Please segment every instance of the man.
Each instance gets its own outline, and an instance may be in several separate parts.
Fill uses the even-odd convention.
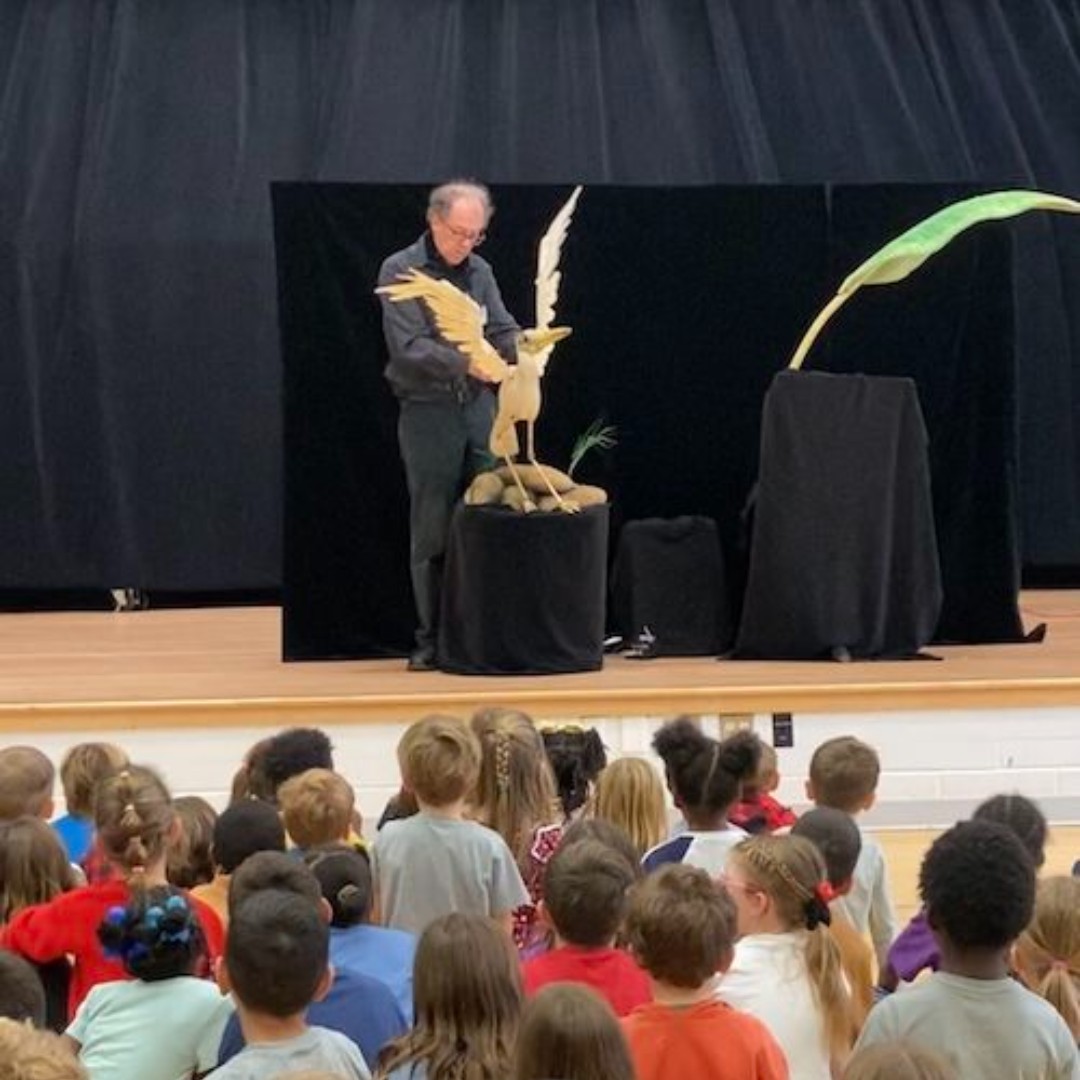
[[[483,462],[495,410],[495,397],[485,375],[464,354],[441,337],[425,304],[418,299],[395,303],[383,295],[383,324],[390,358],[384,373],[400,403],[398,436],[410,497],[410,564],[417,619],[416,644],[407,664],[410,671],[434,670],[442,565],[452,511],[463,487]],[[428,197],[427,230],[414,244],[388,257],[380,269],[379,286],[392,283],[406,270],[417,267],[430,276],[448,280],[476,300],[486,315],[485,336],[504,358],[513,361],[519,326],[505,308],[490,265],[474,250],[483,242],[493,209],[487,188],[475,182],[455,180],[435,188]]]

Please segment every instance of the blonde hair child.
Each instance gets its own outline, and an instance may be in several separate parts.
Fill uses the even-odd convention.
[[[654,767],[643,759],[626,757],[612,762],[600,774],[596,783],[592,804],[592,816],[612,823],[622,828],[631,838],[639,859],[648,851],[662,842],[668,834],[667,806],[664,785]]]
[[[1080,877],[1055,876],[1044,879],[1038,886],[1034,914],[1031,921],[1016,943],[1014,954],[1015,967],[1025,985],[1051,1004],[1064,1019],[1075,1040],[1080,1041]]]

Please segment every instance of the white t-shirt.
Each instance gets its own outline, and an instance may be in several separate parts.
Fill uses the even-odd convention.
[[[1066,1024],[1053,1007],[1011,978],[980,980],[939,972],[917,984],[882,1001],[871,1010],[856,1048],[904,1038],[932,1049],[951,1060],[962,1080],[1080,1080],[1077,1047]]]
[[[216,1066],[218,1047],[233,1005],[212,982],[187,976],[182,976],[154,982],[122,981],[99,984],[90,990],[66,1032],[81,1044],[80,1058],[93,1080],[186,1080],[196,1072],[204,1072]]]
[[[830,1058],[825,1028],[814,995],[804,956],[806,932],[746,935],[736,943],[733,964],[720,978],[716,992],[719,999],[758,1018],[771,1032],[787,1058],[791,1080],[831,1080]]]

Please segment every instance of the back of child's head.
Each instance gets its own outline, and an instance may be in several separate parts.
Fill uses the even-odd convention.
[[[337,928],[345,928],[361,924],[367,921],[371,911],[373,896],[372,874],[368,856],[345,844],[309,849],[305,860],[319,883],[322,895],[329,905],[332,913],[331,925]]]
[[[155,982],[192,974],[205,952],[205,941],[197,916],[190,902],[182,892],[169,886],[155,886],[135,893],[128,905],[110,908],[98,929],[98,937],[105,955],[122,963],[128,974],[144,982]]]
[[[595,728],[585,728],[575,725],[544,727],[541,733],[546,753],[552,769],[558,795],[565,817],[570,819],[588,800],[592,783],[607,764],[606,752],[600,736]]]
[[[46,1019],[46,999],[43,984],[35,969],[23,957],[0,947],[0,1017],[30,1024],[37,1027],[44,1026]]]
[[[313,768],[334,769],[331,741],[324,732],[315,728],[291,728],[279,733],[260,745],[261,750],[252,765],[249,781],[253,783],[259,796],[276,799],[279,787],[288,779]]]
[[[653,747],[665,764],[668,784],[677,805],[685,814],[691,827],[720,821],[740,796],[743,782],[755,774],[760,758],[762,742],[753,732],[742,731],[720,742],[704,734],[696,722],[688,717],[680,717],[663,725],[654,735]]]
[[[473,800],[473,812],[475,817],[499,833],[521,864],[526,859],[536,827],[561,819],[554,779],[541,736],[529,716],[515,709],[490,708],[477,711],[471,719],[470,726],[480,745],[481,763]]]
[[[246,900],[260,892],[271,890],[291,893],[305,899],[315,910],[320,910],[323,902],[319,883],[312,871],[305,863],[283,852],[263,851],[251,855],[232,874],[229,884],[228,906],[230,923],[236,911]]]
[[[329,929],[319,910],[308,897],[269,887],[249,895],[231,911],[225,954],[228,984],[241,1006],[254,1013],[281,1018],[291,1017],[304,1012],[315,998],[327,972],[329,943]]]
[[[1010,829],[1018,838],[1030,854],[1037,869],[1043,865],[1045,858],[1045,846],[1048,834],[1048,823],[1038,805],[1024,796],[1016,793],[994,795],[976,807],[972,815],[973,820],[996,822]]]
[[[670,864],[645,877],[633,890],[626,925],[627,941],[638,962],[656,981],[687,989],[697,989],[730,964],[736,935],[736,911],[730,897],[714,883],[706,871],[684,864]]]
[[[129,764],[128,756],[123,749],[113,744],[102,742],[85,742],[71,747],[61,761],[60,776],[67,812],[74,816],[89,819],[93,817],[96,792],[99,785],[105,778],[121,770]]]
[[[62,845],[52,827],[39,817],[24,816],[13,820],[0,822],[0,924],[6,922],[23,908],[45,902],[75,886],[74,874]]]
[[[527,1004],[523,1014],[514,1057],[512,1080],[634,1080],[635,1074],[632,1058],[619,1022],[607,1001],[589,987],[570,983],[556,983],[543,988]]]
[[[24,1023],[9,1019],[0,1019],[0,1080],[88,1080],[88,1074],[77,1058],[71,1043],[52,1032],[38,1030]]]
[[[828,880],[834,889],[841,889],[849,884],[853,876],[862,845],[861,834],[852,817],[843,811],[826,807],[817,807],[803,814],[791,828],[791,835],[803,837],[813,843],[824,859]]]
[[[915,1043],[900,1041],[888,1041],[864,1047],[853,1054],[843,1072],[843,1080],[959,1080],[959,1075],[948,1061],[934,1052]]]
[[[633,843],[639,858],[665,838],[668,832],[667,809],[664,785],[652,764],[640,758],[625,757],[610,763],[600,774],[596,782],[591,811],[597,818],[611,821],[624,829]]]
[[[188,889],[210,882],[215,874],[212,853],[213,833],[217,818],[217,812],[206,800],[198,796],[182,796],[173,800],[173,808],[179,822],[179,829],[168,847],[166,872],[168,881],[176,887]]]
[[[436,919],[423,932],[418,942],[413,975],[415,1023],[413,1030],[386,1047],[379,1058],[379,1075],[385,1075],[400,1065],[413,1062],[423,1063],[427,1080],[447,1080],[460,1077],[469,1080],[504,1080],[509,1071],[523,1003],[523,987],[519,961],[508,934],[494,921],[480,916],[455,913]]]
[[[465,722],[453,716],[432,714],[412,724],[406,731],[399,742],[397,751],[399,764],[404,784],[422,802],[436,807],[449,805],[470,795],[475,788],[480,771],[481,755],[479,741]]]
[[[55,768],[50,759],[41,751],[31,746],[17,745],[0,749],[0,820],[9,820],[23,816],[50,817],[52,809],[53,789],[55,781]]]
[[[1030,921],[1034,906],[1036,877],[1034,863],[1028,850],[1008,827],[990,821],[970,820],[959,823],[935,840],[923,860],[919,876],[919,890],[932,929],[958,949],[964,951],[1004,950],[1017,938]]]
[[[1065,875],[1045,878],[1038,884],[1033,917],[1016,943],[1016,966],[1025,984],[1053,1005],[1066,1022],[1076,1040],[1080,1043],[1080,878]]]
[[[165,856],[169,834],[176,819],[169,792],[163,780],[155,771],[144,766],[132,765],[101,781],[95,801],[95,824],[104,852],[109,860],[129,875],[140,873]]]
[[[749,800],[773,790],[779,782],[778,757],[773,746],[766,742],[762,741],[761,746],[761,754],[757,768],[754,774],[743,783],[743,800]]]
[[[853,815],[867,806],[875,794],[880,774],[880,759],[874,748],[852,736],[841,736],[825,741],[816,748],[811,758],[809,769],[810,795],[818,806],[833,808]]]
[[[355,795],[352,787],[345,778],[329,769],[317,768],[307,770],[288,779],[278,788],[278,801],[288,835],[298,847],[306,848],[345,840],[349,836],[355,804]]]
[[[583,948],[600,948],[610,945],[617,934],[627,911],[629,890],[637,878],[633,864],[615,850],[597,841],[586,840],[559,848],[548,863],[544,877],[544,908],[559,938],[568,944]]]
[[[639,861],[640,857],[637,849],[624,828],[612,822],[598,818],[586,817],[577,820],[568,825],[562,834],[560,841],[560,850],[586,840],[596,841],[613,850],[624,858],[628,864],[632,866],[636,880],[641,878],[644,872]]]
[[[831,921],[829,902],[833,895],[823,857],[815,845],[805,838],[791,835],[762,834],[745,839],[733,849],[728,861],[742,871],[749,885],[768,897],[779,922],[786,932],[808,931],[804,941],[804,956],[812,990],[821,1015],[831,1053],[837,1057],[849,1051],[855,1032],[855,1020],[850,992],[844,975],[840,950],[827,929]]]
[[[275,737],[266,737],[253,744],[247,751],[241,764],[234,774],[230,791],[230,805],[249,799],[257,799],[273,803],[275,792],[265,772],[263,764],[266,753],[273,743]]]
[[[249,857],[258,852],[284,852],[286,847],[285,829],[280,816],[273,806],[259,799],[245,799],[226,808],[215,821],[211,849],[213,863],[222,873],[231,874]]]

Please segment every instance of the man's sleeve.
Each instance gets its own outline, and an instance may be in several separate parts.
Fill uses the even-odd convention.
[[[386,296],[380,294],[383,316],[383,328],[392,366],[415,371],[421,377],[435,381],[448,381],[466,374],[469,362],[467,357],[456,348],[439,339],[429,320],[420,300],[393,302]],[[399,274],[408,268],[391,257],[382,266],[377,283],[381,286],[395,282]]]

